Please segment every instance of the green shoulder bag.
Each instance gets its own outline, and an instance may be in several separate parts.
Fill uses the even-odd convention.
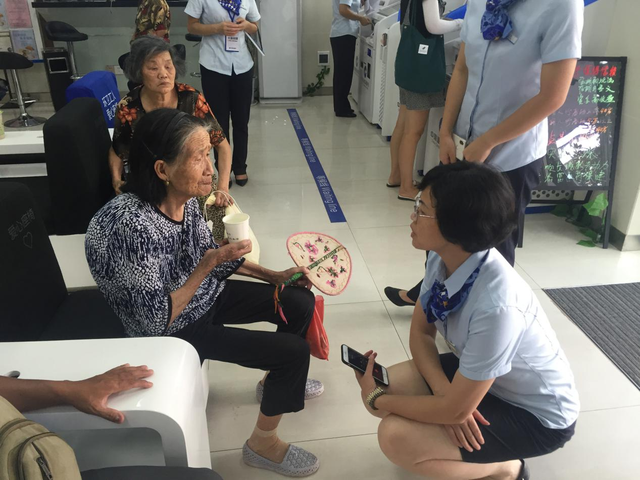
[[[444,91],[446,79],[446,67],[444,49],[444,35],[435,35],[423,36],[417,28],[417,9],[412,7],[414,2],[410,0],[408,6],[410,18],[409,24],[401,25],[401,38],[397,53],[395,64],[395,84],[404,89],[416,93],[437,93]],[[419,9],[422,3],[417,3]]]

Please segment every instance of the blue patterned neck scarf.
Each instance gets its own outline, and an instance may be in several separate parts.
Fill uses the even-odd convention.
[[[483,15],[481,23],[481,31],[485,40],[497,40],[507,38],[513,30],[513,24],[507,10],[519,0],[487,0],[485,13]]]
[[[239,15],[242,0],[219,0],[220,5],[226,10],[228,11],[230,16],[233,15],[232,19]]]
[[[466,280],[460,290],[450,298],[449,297],[445,285],[436,279],[429,293],[428,291],[421,300],[422,306],[427,318],[428,323],[433,323],[439,320],[445,322],[449,314],[459,309],[466,300],[478,276],[480,271],[490,253],[487,252],[477,267]]]

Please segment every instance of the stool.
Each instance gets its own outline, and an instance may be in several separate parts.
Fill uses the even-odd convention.
[[[37,126],[45,123],[46,119],[38,117],[31,117],[26,111],[26,107],[22,93],[19,79],[16,70],[32,68],[33,64],[29,59],[17,53],[0,51],[0,69],[5,69],[10,71],[15,88],[16,100],[21,113],[18,118],[4,122],[5,126],[11,128],[23,128]]]
[[[188,33],[185,35],[185,39],[190,42],[194,42],[194,47],[198,45],[202,40],[202,36]],[[198,72],[191,72],[191,77],[200,78],[202,73]]]
[[[72,26],[64,22],[56,21],[51,21],[46,23],[45,30],[47,37],[52,41],[57,41],[66,42],[69,54],[72,72],[71,77],[74,81],[82,77],[78,73],[75,59],[73,42],[89,40],[87,35],[78,31]]]
[[[4,78],[0,80],[0,81],[5,80],[7,84],[8,93],[7,91],[8,98],[6,102],[2,105],[0,105],[0,110],[16,109],[20,107],[17,102],[17,99],[14,94],[9,81],[9,76],[7,70],[3,68]],[[27,96],[23,96],[23,100],[26,107],[36,102],[37,100]]]

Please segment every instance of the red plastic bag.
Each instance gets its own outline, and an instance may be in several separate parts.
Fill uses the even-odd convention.
[[[315,298],[315,307],[314,312],[307,334],[306,339],[310,346],[311,355],[322,360],[328,360],[329,354],[329,343],[326,331],[323,324],[324,314],[324,298],[318,294]]]

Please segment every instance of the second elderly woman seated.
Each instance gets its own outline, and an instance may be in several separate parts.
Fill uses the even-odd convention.
[[[244,462],[252,466],[269,469],[288,476],[307,476],[319,469],[319,461],[313,454],[279,440],[276,430],[283,414],[303,410],[305,400],[321,395],[324,386],[316,380],[307,380],[310,358],[305,336],[314,311],[314,296],[308,289],[310,283],[305,276],[296,286],[286,287],[281,294],[284,321],[274,310],[274,289],[298,272],[308,273],[308,269],[297,267],[282,271],[273,271],[244,260],[243,256],[252,250],[250,240],[221,245],[216,244],[201,214],[195,197],[210,194],[213,169],[209,156],[211,145],[211,126],[203,120],[174,109],[158,109],[145,115],[136,126],[129,157],[131,171],[123,193],[109,202],[92,219],[86,234],[86,256],[93,277],[110,305],[122,321],[128,336],[176,336],[194,345],[201,358],[232,363],[269,372],[256,388],[260,411],[255,429],[243,448]],[[266,321],[278,326],[276,332],[258,331],[226,326],[252,323]],[[226,280],[233,273],[261,280],[266,283]]]
[[[119,103],[116,111],[113,144],[109,157],[112,182],[115,192],[119,194],[126,179],[127,165],[133,134],[138,123],[145,114],[160,108],[173,108],[205,120],[212,125],[210,136],[211,143],[218,153],[218,189],[227,193],[231,168],[231,148],[221,128],[202,94],[189,85],[175,82],[176,77],[184,74],[185,68],[184,62],[170,45],[158,37],[146,36],[137,39],[131,43],[131,51],[126,61],[125,72],[128,79],[139,85],[126,95]],[[223,206],[227,204],[227,195],[217,195],[216,206]],[[200,202],[202,208],[206,199],[201,197]]]

